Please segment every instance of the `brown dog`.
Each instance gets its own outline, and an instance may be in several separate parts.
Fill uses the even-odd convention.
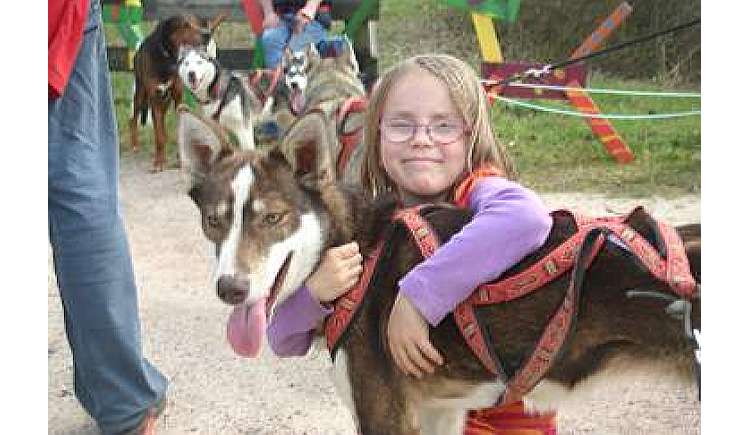
[[[560,307],[570,307],[572,326],[556,328],[565,338],[561,352],[544,356],[550,363],[525,397],[529,407],[547,410],[614,379],[640,370],[678,377],[686,383],[694,382],[696,346],[689,337],[693,328],[700,330],[700,295],[684,299],[674,296],[667,285],[651,276],[624,242],[639,235],[655,246],[661,246],[652,217],[639,210],[625,220],[632,232],[618,242],[608,239],[583,275],[577,267],[523,297],[478,308],[476,313],[504,375],[490,374],[466,344],[456,320],[450,315],[430,331],[430,340],[447,361],[434,374],[417,380],[398,371],[387,349],[386,323],[398,290],[398,280],[423,258],[420,251],[404,227],[391,221],[396,204],[394,199],[380,203],[365,201],[362,192],[337,185],[331,177],[333,164],[327,144],[330,134],[316,111],[306,113],[288,130],[281,147],[266,154],[233,150],[214,123],[180,110],[178,127],[181,152],[194,177],[190,195],[200,209],[205,236],[216,245],[217,265],[213,284],[220,298],[229,304],[247,304],[247,325],[253,353],[257,354],[265,327],[264,319],[299,287],[316,266],[326,248],[356,239],[366,258],[383,234],[386,242],[361,305],[348,307],[356,314],[332,351],[335,383],[346,404],[353,409],[361,434],[417,435],[462,435],[467,410],[493,406],[513,384],[510,377],[525,370],[549,321]],[[545,244],[505,274],[513,277],[565,242],[576,232],[577,221],[569,213],[554,213],[554,226]],[[441,242],[446,240],[472,218],[467,210],[445,205],[422,212]],[[700,282],[700,224],[678,227],[693,278]],[[576,263],[585,264],[590,245],[582,244]],[[578,285],[567,285],[572,278]]]
[[[183,46],[208,46],[212,33],[227,16],[223,14],[209,20],[202,20],[192,15],[180,15],[171,17],[161,21],[151,34],[147,36],[137,50],[134,60],[135,88],[133,99],[133,115],[130,122],[131,145],[134,152],[139,151],[138,123],[140,115],[140,124],[145,124],[149,109],[151,110],[155,137],[155,153],[153,165],[154,173],[166,169],[166,148],[167,136],[165,118],[169,105],[173,101],[176,107],[182,102],[183,85],[177,73],[177,63],[179,50]]]

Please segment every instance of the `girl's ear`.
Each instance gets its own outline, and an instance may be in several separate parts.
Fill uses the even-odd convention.
[[[177,110],[178,114],[177,139],[182,166],[188,169],[193,176],[193,182],[204,178],[215,163],[222,158],[233,153],[231,146],[226,136],[218,125],[197,115],[192,113],[186,105],[180,105]]]

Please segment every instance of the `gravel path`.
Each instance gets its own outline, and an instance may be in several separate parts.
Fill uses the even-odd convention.
[[[124,157],[121,170],[121,193],[139,289],[145,351],[150,358],[172,381],[162,430],[170,434],[354,434],[352,422],[340,399],[336,396],[329,374],[330,362],[322,344],[304,358],[280,360],[266,352],[256,361],[235,357],[225,340],[225,321],[230,311],[207,286],[211,267],[210,248],[200,232],[198,212],[183,190],[183,181],[176,170],[154,175],[147,173],[149,163],[141,158]],[[678,389],[668,378],[655,376],[611,382],[604,391],[598,390],[588,399],[560,410],[560,434],[592,433],[699,434],[700,416],[695,389]],[[49,434],[94,434],[98,432],[73,395],[71,355],[64,334],[62,309],[51,266],[48,295],[49,326],[48,337],[48,414]],[[675,198],[619,199],[589,194],[566,193],[543,195],[550,207],[566,207],[597,215],[625,211],[637,204],[643,204],[655,215],[676,224],[700,221],[700,196]]]

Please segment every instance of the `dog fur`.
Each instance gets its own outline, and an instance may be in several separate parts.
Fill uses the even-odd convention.
[[[185,46],[215,46],[210,37],[226,16],[222,14],[211,20],[202,20],[192,15],[179,15],[168,18],[159,22],[153,32],[146,37],[137,50],[134,59],[134,72],[135,82],[133,100],[133,114],[130,120],[130,135],[132,151],[138,152],[140,148],[138,133],[138,123],[145,124],[149,110],[152,115],[154,134],[155,150],[152,170],[156,172],[164,170],[167,166],[166,145],[168,138],[165,121],[165,116],[171,102],[177,107],[182,101],[183,85],[176,72],[177,60],[180,49]]]
[[[430,339],[446,360],[433,375],[418,379],[404,375],[395,366],[386,343],[385,326],[396,295],[398,280],[422,259],[405,230],[391,227],[390,217],[397,204],[393,197],[369,203],[357,189],[342,186],[333,180],[330,154],[321,144],[328,140],[325,126],[310,112],[292,125],[281,146],[265,154],[250,151],[232,152],[219,136],[209,141],[180,135],[182,151],[196,177],[189,194],[201,211],[204,234],[215,243],[218,256],[215,283],[220,297],[227,303],[263,303],[271,315],[275,306],[290,296],[313,270],[325,249],[355,239],[366,256],[381,234],[391,234],[367,296],[334,355],[334,371],[339,391],[353,410],[361,434],[462,434],[467,410],[493,406],[506,389],[502,380],[488,373],[464,343],[451,315],[430,331]],[[552,409],[565,400],[573,400],[583,384],[592,389],[590,381],[607,382],[622,366],[664,366],[685,382],[694,382],[694,348],[686,337],[683,324],[664,313],[667,303],[657,298],[629,298],[626,289],[648,289],[669,295],[667,288],[638,267],[627,252],[614,243],[607,243],[588,271],[581,292],[575,324],[563,350],[541,383],[527,395],[527,405],[535,409]],[[563,298],[568,282],[561,278],[522,298],[505,303],[478,308],[477,314],[486,327],[495,351],[507,372],[513,374],[532,351],[548,319]],[[471,219],[468,210],[443,206],[425,214],[443,242]],[[565,240],[575,230],[572,219],[556,215],[553,229],[544,246],[507,272],[508,276],[518,272]],[[693,275],[700,281],[700,224],[677,228],[685,243]],[[211,137],[213,129],[195,116],[181,112],[181,126]],[[629,224],[640,233],[647,235],[649,215],[637,214]],[[700,299],[693,302],[692,324],[700,330]]]
[[[334,163],[342,148],[337,135],[361,130],[364,123],[364,113],[349,113],[342,120],[337,117],[339,111],[347,99],[366,97],[366,91],[359,77],[359,68],[351,43],[347,41],[342,51],[333,57],[321,57],[314,45],[309,45],[304,51],[294,52],[286,49],[282,63],[284,70],[284,87],[278,99],[278,106],[274,114],[283,136],[299,117],[314,112],[320,114],[309,117],[305,124],[320,123],[317,128],[326,128],[324,146],[328,157]],[[338,174],[344,183],[358,185],[360,181],[360,169],[364,154],[361,140],[350,157],[343,174]],[[283,150],[289,155],[294,155],[293,151]],[[288,146],[282,142],[282,147]]]

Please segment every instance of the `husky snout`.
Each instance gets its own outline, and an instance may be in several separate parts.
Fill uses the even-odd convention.
[[[232,305],[236,305],[242,303],[247,297],[249,290],[249,280],[238,278],[234,276],[225,274],[226,275],[221,275],[217,281],[217,294],[220,299],[226,303]]]

